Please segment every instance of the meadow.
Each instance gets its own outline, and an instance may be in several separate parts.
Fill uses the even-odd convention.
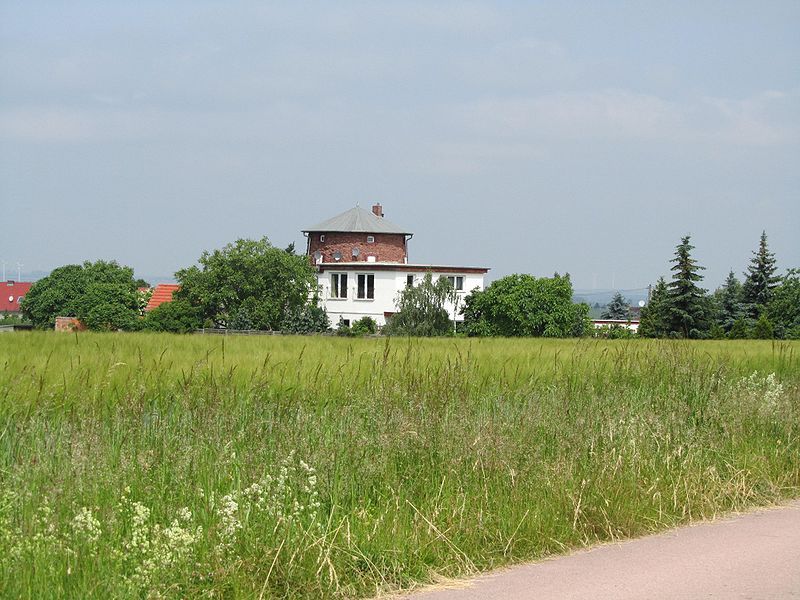
[[[716,341],[437,339],[347,339],[327,337],[235,337],[31,332],[0,335],[0,597],[89,598],[346,598],[369,597],[597,543],[646,533],[800,495],[800,342]]]

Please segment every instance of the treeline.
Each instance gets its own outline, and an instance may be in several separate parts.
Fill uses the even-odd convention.
[[[180,288],[171,301],[145,312],[148,294],[146,282],[135,279],[133,269],[112,262],[100,261],[61,267],[34,284],[22,303],[23,316],[38,328],[52,328],[57,316],[76,317],[92,330],[189,332],[202,327],[280,331],[288,333],[314,333],[331,331],[331,323],[318,298],[316,273],[307,256],[295,254],[294,247],[276,248],[265,238],[258,240],[241,239],[213,252],[203,252],[196,265],[175,273]],[[484,290],[474,290],[465,296],[456,292],[447,278],[434,279],[429,273],[420,284],[403,289],[397,296],[398,309],[381,332],[388,335],[425,336],[582,337],[590,334],[624,338],[633,335],[626,327],[597,332],[588,317],[589,305],[572,301],[573,290],[569,274],[549,277],[515,274],[494,281]],[[642,314],[638,335],[647,337],[714,338],[800,338],[800,270],[789,270],[783,277],[776,275],[776,262],[764,234],[741,283],[732,271],[723,286],[711,294],[700,286],[703,268],[693,258],[689,235],[676,247],[670,282],[660,277]],[[630,317],[627,302],[618,293],[604,312],[605,318],[622,319]],[[339,322],[337,332],[346,335],[375,334],[377,327],[371,319],[348,328]],[[463,322],[453,323],[452,309],[463,315]]]
[[[782,277],[777,274],[775,254],[769,250],[766,233],[762,232],[759,245],[744,273],[744,280],[740,282],[733,271],[729,273],[725,283],[711,294],[700,286],[703,268],[691,257],[694,247],[690,242],[690,236],[683,237],[676,249],[671,268],[672,276],[668,283],[662,276],[656,283],[648,303],[642,310],[638,334],[643,337],[659,337],[731,339],[755,338],[762,339],[783,338],[800,340],[800,269],[789,269]]]
[[[306,333],[329,329],[328,318],[312,292],[316,289],[316,276],[306,256],[295,254],[293,244],[285,249],[274,247],[266,237],[260,240],[241,239],[220,249],[202,253],[198,265],[179,270],[175,276],[181,287],[171,300],[146,313],[149,291],[140,289],[149,285],[135,278],[132,269],[112,261],[85,262],[81,265],[69,265],[55,269],[50,275],[34,283],[22,303],[22,313],[35,327],[52,330],[57,316],[76,317],[89,329],[104,331],[135,331],[139,330],[187,332],[203,327],[220,327]]]

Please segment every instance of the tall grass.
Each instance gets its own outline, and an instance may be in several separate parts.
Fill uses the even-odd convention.
[[[797,343],[550,340],[365,340],[293,337],[217,338],[138,334],[68,335],[35,333],[0,336],[0,597],[362,597],[671,526],[797,495],[800,488],[800,374]]]

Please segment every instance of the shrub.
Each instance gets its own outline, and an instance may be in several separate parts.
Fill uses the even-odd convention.
[[[752,330],[752,337],[755,339],[774,339],[774,328],[772,324],[765,314],[763,312],[756,322]]]
[[[144,320],[144,328],[151,331],[179,333],[188,333],[200,328],[202,322],[200,309],[183,300],[174,300],[160,305],[147,314]]]
[[[315,304],[309,304],[287,312],[286,316],[281,327],[281,331],[285,333],[302,334],[322,333],[330,330],[330,322],[326,311],[321,307]]]
[[[354,322],[351,329],[352,334],[358,336],[369,335],[373,335],[377,333],[377,323],[372,317],[366,316]]]

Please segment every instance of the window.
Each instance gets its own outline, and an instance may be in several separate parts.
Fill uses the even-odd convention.
[[[325,236],[324,234],[320,234],[319,239],[320,242],[324,242],[325,240]]]
[[[406,287],[413,287],[414,283],[414,275],[412,274],[408,274],[406,280]]]
[[[370,235],[371,236],[367,236],[367,243],[374,243],[375,239],[374,236]]]
[[[374,274],[359,274],[357,277],[357,299],[374,299]]]
[[[464,276],[447,276],[448,280],[456,291],[463,291],[464,287],[463,288],[464,282]]]
[[[347,298],[347,273],[331,273],[331,291],[330,298]]]

